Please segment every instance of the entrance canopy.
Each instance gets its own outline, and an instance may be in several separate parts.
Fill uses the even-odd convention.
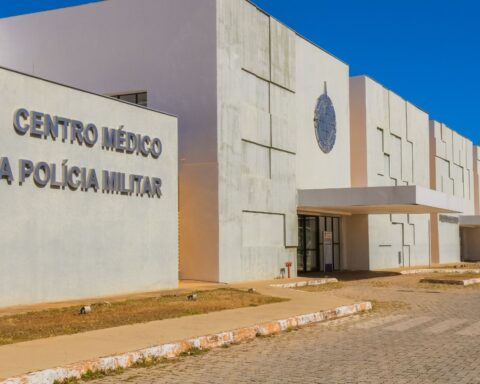
[[[480,227],[480,215],[465,215],[459,217],[459,225],[462,227],[472,227],[470,228]]]
[[[345,215],[360,214],[410,213],[414,214],[437,213],[459,213],[464,211],[463,199],[451,196],[441,192],[418,186],[392,186],[322,189],[298,190],[298,212],[319,212]]]

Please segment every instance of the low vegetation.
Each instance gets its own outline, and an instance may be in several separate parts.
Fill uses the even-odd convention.
[[[342,288],[346,285],[345,284],[341,282],[332,282],[334,283],[329,283],[318,285],[310,285],[299,287],[295,287],[295,289],[311,292],[320,292],[329,291]]]
[[[434,273],[424,277],[424,278],[428,278],[440,280],[463,280],[476,278],[480,278],[480,274],[468,273]]]
[[[384,288],[389,287],[393,284],[391,282],[382,280],[374,280],[369,282],[370,286],[380,288]]]
[[[370,314],[368,315],[380,312],[384,313],[393,312],[409,309],[410,305],[409,304],[402,301],[397,301],[393,300],[387,301],[371,300],[371,299],[367,301],[370,301],[372,304],[372,312],[368,313]]]
[[[213,290],[164,295],[154,297],[131,299],[112,303],[106,302],[91,305],[92,311],[86,315],[79,315],[80,306],[66,307],[12,315],[0,316],[0,345],[8,344],[42,338],[83,332],[125,325],[206,313],[222,310],[261,305],[285,301],[286,299],[267,296],[235,289],[222,288]],[[195,299],[190,301],[185,298],[191,294],[196,294]]]

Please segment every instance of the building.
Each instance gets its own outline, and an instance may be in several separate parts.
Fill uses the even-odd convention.
[[[177,121],[176,117],[102,96],[96,95],[5,69],[0,69],[0,199],[2,208],[1,233],[0,306],[7,306],[158,289],[177,286],[178,263],[177,210],[178,201],[177,154]]]
[[[179,184],[179,254],[180,278],[227,282],[278,277],[291,263],[294,273],[348,269],[377,269],[460,261],[460,227],[464,216],[470,216],[470,226],[462,231],[464,258],[475,259],[479,188],[476,146],[438,122],[430,122],[428,114],[366,76],[350,78],[348,65],[288,28],[246,0],[113,0],[0,20],[0,65],[69,85],[165,111],[178,116]],[[147,221],[142,227],[152,232]]]

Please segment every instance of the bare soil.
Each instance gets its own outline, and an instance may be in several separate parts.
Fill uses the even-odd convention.
[[[466,273],[435,273],[431,274],[428,275],[424,277],[438,280],[464,280],[476,278],[480,278],[480,274]]]
[[[305,286],[299,287],[295,287],[294,289],[310,292],[322,292],[329,291],[342,288],[346,285],[345,284],[341,282],[332,282],[334,283],[329,283],[318,285]]]

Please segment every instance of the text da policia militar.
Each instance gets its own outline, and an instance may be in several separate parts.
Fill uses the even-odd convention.
[[[152,197],[161,197],[162,180],[156,177],[105,170],[98,172],[94,169],[68,164],[68,160],[63,160],[61,164],[50,163],[45,161],[34,162],[27,159],[18,159],[18,169],[15,173],[15,162],[11,162],[8,157],[0,157],[0,180],[5,180],[10,184],[18,180],[20,185],[31,178],[38,187],[48,186],[55,188],[86,191],[91,190],[97,191],[101,189],[103,192]],[[97,145],[100,140],[102,150],[121,152],[128,154],[137,155],[147,158],[158,159],[162,152],[162,144],[159,138],[151,138],[150,136],[126,131],[121,126],[119,129],[104,127],[99,130],[95,124],[91,123],[86,124],[80,121],[20,108],[15,111],[13,121],[13,127],[19,135],[43,139],[58,140],[91,148]]]

